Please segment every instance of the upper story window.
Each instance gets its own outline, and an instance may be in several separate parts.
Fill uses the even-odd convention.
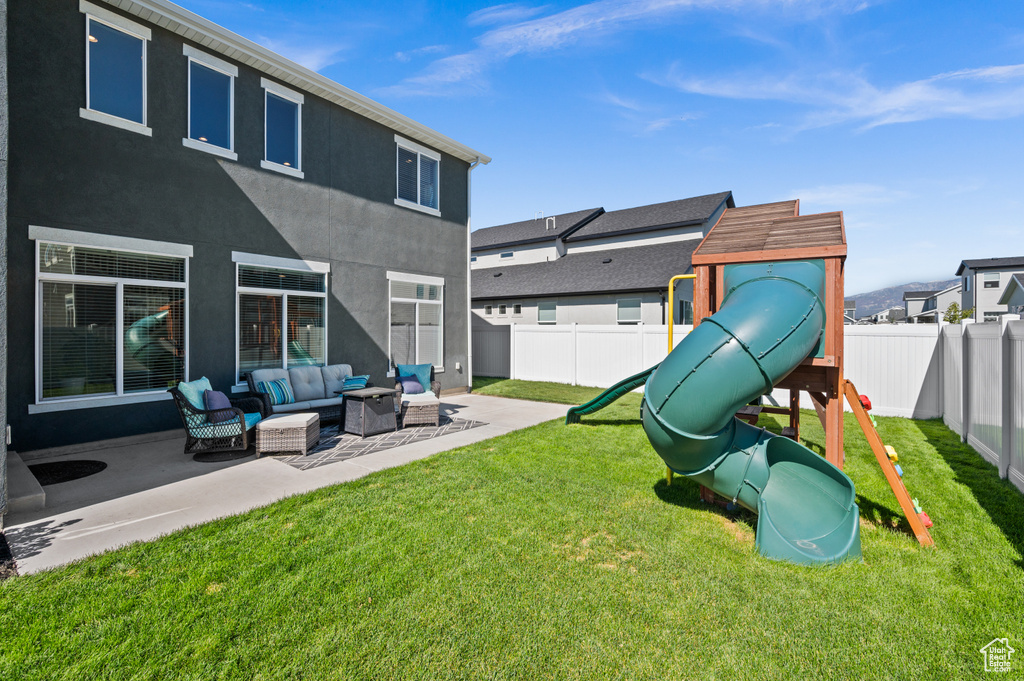
[[[151,136],[151,130],[147,126],[147,44],[151,37],[151,30],[110,11],[81,0],[79,10],[86,14],[86,106],[80,112],[83,118],[105,123]]]
[[[485,305],[484,308],[484,314],[488,316],[492,315],[493,311],[493,306],[491,305]]]
[[[514,252],[510,251],[506,252],[503,252],[498,256],[502,259],[514,258]]]
[[[439,176],[440,154],[421,145],[396,135],[395,139],[397,147],[397,197],[394,204],[440,216],[439,205]]]
[[[629,298],[627,299],[619,299],[617,302],[617,322],[621,324],[633,324],[641,322],[641,298]]]
[[[965,275],[963,279],[963,288],[964,292],[970,292],[971,288],[971,281],[972,277],[969,275]]]
[[[552,324],[556,323],[556,302],[552,301],[542,301],[538,303],[538,323],[543,324]]]
[[[501,303],[498,307],[498,312],[499,316],[505,316],[507,313],[507,305]]]
[[[984,274],[984,288],[998,288],[1000,283],[1000,274],[997,272],[990,272]]]
[[[184,145],[236,160],[237,156],[234,152],[234,81],[238,74],[237,67],[217,58],[185,45],[182,52],[188,59],[188,136],[182,140]]]
[[[284,368],[326,364],[326,278],[330,268],[327,263],[277,258],[235,252],[233,256],[237,269],[237,382],[242,383],[250,371],[263,368]]]
[[[303,95],[263,78],[261,84],[265,91],[265,158],[261,163],[261,167],[281,172],[300,178],[304,176],[301,170],[301,108],[304,101]]]
[[[513,316],[521,316],[522,314],[522,305],[520,304],[514,304],[513,307]]]

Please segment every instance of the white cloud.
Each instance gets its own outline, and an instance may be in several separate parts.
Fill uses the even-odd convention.
[[[394,54],[394,58],[398,61],[403,62],[407,62],[425,55],[434,54],[446,51],[449,47],[446,45],[430,45],[406,51],[399,51]]]
[[[382,91],[396,95],[448,95],[454,85],[467,85],[474,89],[486,89],[486,83],[481,81],[486,69],[520,55],[539,54],[564,48],[586,40],[591,41],[625,31],[639,29],[697,9],[705,9],[735,13],[768,10],[775,15],[795,16],[801,20],[809,20],[826,13],[859,11],[868,5],[857,0],[599,0],[549,15],[521,21],[518,12],[524,8],[520,5],[501,5],[476,12],[469,17],[477,23],[491,23],[480,18],[514,21],[488,31],[477,38],[477,48],[466,53],[438,60],[424,72]]]
[[[771,75],[723,75],[713,79],[693,77],[684,73],[677,64],[670,67],[664,76],[644,76],[650,81],[688,93],[734,99],[773,100],[805,105],[810,109],[799,128],[814,128],[848,122],[859,123],[864,130],[887,124],[942,118],[1002,119],[1024,115],[1024,64],[997,66],[958,70],[887,87],[876,86],[858,72],[794,73],[781,78]]]
[[[812,206],[826,210],[841,210],[851,206],[884,205],[912,198],[912,194],[908,192],[878,185],[865,183],[849,183],[845,184],[823,185],[811,188],[800,189],[793,191],[791,195],[801,200],[801,207]]]
[[[516,3],[508,3],[485,8],[471,13],[467,18],[467,24],[472,26],[481,25],[507,24],[526,20],[544,11],[548,6],[530,7]]]
[[[260,36],[257,41],[269,49],[282,55],[313,71],[318,71],[341,60],[341,54],[348,49],[348,45],[334,43],[326,44],[317,44],[307,40],[289,39],[274,39],[264,36]]]

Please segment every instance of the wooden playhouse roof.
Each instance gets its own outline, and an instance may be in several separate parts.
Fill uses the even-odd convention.
[[[718,222],[699,245],[692,258],[692,265],[701,265],[846,256],[847,250],[842,212],[816,214],[799,216],[799,200],[788,201],[726,209]]]

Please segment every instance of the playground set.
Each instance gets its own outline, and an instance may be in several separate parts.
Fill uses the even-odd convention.
[[[764,557],[802,564],[826,564],[860,559],[859,513],[853,481],[843,472],[843,399],[849,403],[919,543],[931,546],[930,520],[904,486],[896,452],[882,442],[869,415],[870,403],[843,375],[843,276],[847,249],[842,212],[800,216],[798,200],[727,209],[692,255],[693,274],[674,277],[669,287],[670,308],[675,280],[693,278],[694,329],[673,349],[671,311],[669,321],[669,356],[660,364],[617,383],[590,402],[568,410],[566,423],[578,423],[581,416],[596,412],[627,393],[643,386],[642,423],[653,448],[665,460],[669,484],[676,473],[700,482],[702,500],[747,508],[759,516],[754,544]],[[800,392],[807,392],[825,431],[825,458],[800,444]],[[779,436],[756,426],[760,413],[788,414],[789,424]],[[760,399],[777,388],[790,390],[788,406],[763,406]]]

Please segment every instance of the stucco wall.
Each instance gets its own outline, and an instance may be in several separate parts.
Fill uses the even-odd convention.
[[[80,118],[79,109],[85,102],[84,15],[68,0],[14,0],[10,9],[12,173],[8,226],[11,304],[18,312],[8,326],[12,346],[9,413],[18,450],[180,427],[180,422],[170,401],[28,416],[27,406],[34,401],[34,245],[27,237],[29,224],[190,244],[196,252],[190,263],[190,378],[207,375],[217,389],[227,390],[234,381],[235,293],[233,251],[330,262],[328,309],[328,363],[347,362],[378,385],[387,384],[388,270],[445,278],[445,373],[438,375],[444,390],[467,386],[466,374],[454,370],[467,362],[466,237],[468,164],[443,154],[440,169],[440,218],[395,205],[395,132],[307,93],[302,110],[302,181],[263,169],[263,74],[241,65],[235,85],[235,143],[237,163],[182,146],[187,130],[187,64],[180,37],[154,26],[148,49],[148,109],[152,138]]]

